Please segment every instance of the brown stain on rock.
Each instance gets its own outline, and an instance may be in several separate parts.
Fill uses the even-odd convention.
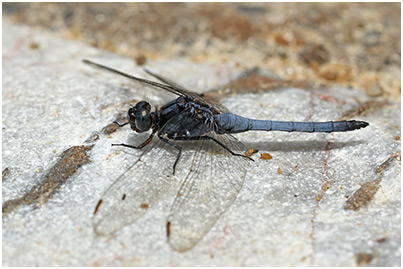
[[[362,183],[360,188],[356,191],[353,194],[346,202],[343,209],[350,210],[358,210],[363,207],[367,206],[379,189],[380,188],[380,184],[383,178],[384,170],[388,168],[392,160],[396,159],[400,160],[400,151],[393,154],[384,162],[376,169],[377,178],[373,180],[368,182]]]
[[[237,16],[233,15],[231,16],[226,16],[218,17],[213,20],[210,30],[213,36],[217,37],[224,40],[230,39],[232,38],[236,40],[242,41],[246,40],[253,35],[253,24],[245,17]]]
[[[221,99],[230,96],[245,93],[260,93],[285,87],[289,87],[306,88],[313,84],[307,81],[297,80],[286,80],[271,78],[263,75],[255,74],[252,70],[252,73],[244,77],[241,77],[230,82],[222,86],[218,89],[209,91],[203,93],[203,97],[209,100],[219,101]]]
[[[103,201],[104,200],[100,199],[97,204],[93,214],[96,214]]]
[[[299,57],[302,62],[309,66],[314,66],[321,65],[329,61],[330,59],[330,54],[323,44],[309,44],[299,53]]]
[[[92,149],[93,145],[87,146],[74,146],[64,151],[59,157],[58,161],[42,179],[40,184],[32,188],[30,191],[20,198],[4,202],[2,206],[2,216],[4,217],[22,205],[27,204],[32,204],[36,203],[39,205],[45,204],[54,193],[63,186],[66,181],[70,176],[74,175],[79,167],[91,161],[87,153],[87,152]]]
[[[369,204],[375,194],[376,194],[380,187],[379,183],[381,182],[374,180],[376,181],[367,182],[362,184],[360,188],[356,191],[354,193],[346,202],[344,208],[350,210],[357,210]]]
[[[355,255],[355,259],[357,264],[357,266],[365,266],[371,262],[373,258],[373,255],[369,253],[364,252],[360,252]]]
[[[68,38],[85,42],[91,45],[131,58],[141,65],[144,60],[135,58],[142,54],[148,59],[184,58],[216,63],[228,59],[239,59],[240,63],[248,61],[248,66],[260,66],[290,78],[302,78],[321,83],[341,83],[345,86],[365,90],[369,95],[400,99],[400,66],[401,59],[400,38],[401,32],[400,25],[394,22],[400,20],[400,3],[310,3],[106,3],[3,3],[3,15],[16,22],[26,24],[32,27],[41,27]],[[295,70],[290,73],[284,71],[290,68]],[[333,65],[322,70],[328,63]],[[362,11],[357,16],[356,10]]]
[[[110,123],[112,124],[109,124],[103,128],[101,132],[106,135],[109,135],[113,133],[119,128],[118,124],[114,123]]]
[[[170,230],[171,222],[169,221],[168,220],[166,229],[167,233],[167,237],[171,236],[170,235]]]

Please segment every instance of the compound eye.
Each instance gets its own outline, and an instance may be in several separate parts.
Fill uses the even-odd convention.
[[[130,124],[132,129],[137,132],[144,132],[149,130],[151,126],[152,121],[150,115],[150,113],[151,107],[149,103],[144,101],[141,101],[136,104],[133,108],[129,109],[128,113],[129,119]]]

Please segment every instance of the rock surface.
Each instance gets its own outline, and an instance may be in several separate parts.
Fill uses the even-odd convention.
[[[135,223],[127,226],[112,236],[101,237],[94,234],[91,218],[96,205],[102,194],[125,169],[133,157],[128,150],[112,148],[109,144],[130,141],[136,143],[142,139],[126,127],[109,134],[102,133],[103,128],[126,113],[128,108],[141,99],[159,106],[172,99],[172,95],[147,88],[118,76],[89,68],[80,62],[85,58],[150,79],[143,70],[126,58],[92,48],[85,44],[62,39],[40,30],[18,25],[3,19],[3,112],[2,116],[3,138],[2,167],[8,169],[3,178],[3,266],[237,266],[399,266],[401,253],[400,174],[400,103],[373,101],[362,92],[342,87],[325,87],[315,90],[308,88],[284,87],[272,90],[228,95],[219,101],[232,112],[247,117],[276,120],[315,121],[336,120],[345,117],[370,122],[368,128],[348,133],[318,134],[250,132],[236,136],[249,147],[260,151],[251,157],[256,160],[250,167],[243,187],[233,205],[224,213],[206,236],[192,249],[184,253],[174,252],[167,243],[165,227],[166,218],[177,191],[173,189]],[[198,93],[219,87],[237,79],[242,73],[234,63],[217,64],[197,63],[173,59],[168,61],[148,60],[146,68],[167,76]],[[60,155],[67,149],[81,145],[95,145],[90,149],[68,158],[74,165],[60,166],[60,179],[66,173],[71,173],[61,184],[54,187],[50,171],[63,160]],[[4,212],[4,205],[36,190],[39,186],[46,189],[47,199],[19,204],[9,212]],[[269,153],[273,159],[259,159],[260,153]],[[90,163],[82,161],[89,155]]]

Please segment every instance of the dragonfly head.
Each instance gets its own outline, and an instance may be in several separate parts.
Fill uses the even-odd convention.
[[[149,103],[145,101],[140,101],[133,107],[128,110],[128,117],[131,128],[133,130],[139,133],[147,131],[151,128],[152,120],[150,114],[151,107]]]

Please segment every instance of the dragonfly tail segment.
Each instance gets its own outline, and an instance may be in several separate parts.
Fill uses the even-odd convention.
[[[253,130],[275,131],[298,132],[310,132],[308,133],[317,132],[342,132],[351,131],[364,128],[370,124],[363,121],[354,121],[356,120],[345,121],[312,122],[303,122],[281,121],[259,120],[246,118],[233,114],[227,113],[225,114],[220,114],[215,116],[216,121],[223,131],[231,133],[238,133]]]

